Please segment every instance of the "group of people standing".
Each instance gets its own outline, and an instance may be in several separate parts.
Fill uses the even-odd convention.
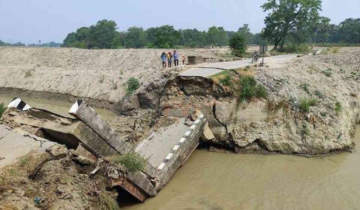
[[[174,53],[169,52],[167,53],[163,52],[161,55],[162,63],[164,68],[166,68],[168,66],[169,68],[172,67],[172,64],[174,60],[174,65],[177,66],[179,65],[179,58],[180,56],[178,52],[177,54],[177,51],[172,52]],[[184,66],[185,64],[185,55],[182,55],[182,62]],[[167,61],[167,65],[166,63]]]

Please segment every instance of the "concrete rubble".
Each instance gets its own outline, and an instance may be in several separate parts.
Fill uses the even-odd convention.
[[[100,117],[92,108],[82,101],[76,101],[69,111],[76,119],[58,115],[45,110],[34,108],[30,108],[24,111],[15,106],[8,108],[1,119],[3,123],[20,131],[24,130],[35,139],[43,137],[44,141],[43,145],[57,145],[56,143],[65,145],[72,150],[73,157],[72,160],[81,165],[86,166],[94,165],[105,157],[124,155],[137,152],[141,156],[146,155],[140,151],[136,151],[133,143],[126,141],[107,124]],[[158,148],[164,147],[163,141],[153,140],[153,147],[146,148],[148,145],[144,143],[142,144],[146,151],[153,149],[152,154],[158,153],[158,160],[154,162],[151,158],[147,160],[143,170],[133,173],[129,173],[120,169],[115,169],[109,174],[109,178],[113,186],[119,186],[139,200],[143,201],[148,197],[154,196],[166,185],[178,168],[182,166],[198,145],[201,136],[212,138],[212,134],[208,127],[204,116],[201,112],[197,112],[192,118],[189,126],[182,121],[182,129],[177,131],[175,130],[181,128],[176,126],[169,132],[176,133],[161,153]],[[100,163],[91,174],[96,174],[101,167]],[[206,132],[204,132],[204,127],[207,127]]]

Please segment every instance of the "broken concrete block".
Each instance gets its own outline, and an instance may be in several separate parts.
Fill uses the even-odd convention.
[[[96,156],[91,153],[91,152],[86,149],[82,143],[80,143],[75,152],[75,153],[79,155],[87,158],[95,162],[97,161],[97,160]]]
[[[215,137],[208,124],[208,122],[206,122],[204,126],[204,130],[203,132],[202,139],[206,141],[210,141],[215,139]]]
[[[70,109],[69,113],[74,116],[78,119],[82,121],[99,135],[107,144],[118,152],[122,155],[127,154],[134,151],[134,147],[131,143],[127,142],[120,137],[120,135],[115,132],[107,123],[103,121],[97,113],[89,106],[84,102],[78,100]]]
[[[61,144],[65,144],[68,148],[76,150],[81,142],[88,152],[89,151],[96,156],[119,155],[119,153],[93,130],[84,123],[78,120],[59,116],[50,112],[33,108],[25,112],[20,111],[13,108],[10,108],[3,116],[4,121],[11,125],[15,127],[19,127],[30,126],[34,128],[40,129],[48,138]],[[11,117],[8,113],[11,112],[17,112],[17,115]]]
[[[130,180],[136,185],[150,196],[154,196],[158,193],[157,192],[155,188],[152,184],[150,180],[147,178],[146,174],[145,174],[141,172],[138,172],[134,173],[128,173],[126,177]]]

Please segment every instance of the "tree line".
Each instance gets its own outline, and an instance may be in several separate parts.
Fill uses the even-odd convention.
[[[0,40],[0,46],[5,46],[22,47],[28,46],[33,47],[50,47],[52,48],[59,47],[63,44],[61,43],[57,43],[52,41],[48,43],[44,43],[34,44],[36,43],[25,45],[27,44],[19,42],[13,43],[7,43]]]
[[[206,31],[200,31],[196,29],[182,29],[176,30],[172,25],[166,25],[159,27],[153,27],[145,30],[141,27],[131,27],[126,31],[121,32],[117,31],[117,25],[114,21],[108,20],[102,20],[89,27],[82,27],[67,35],[63,43],[62,47],[72,47],[90,49],[108,49],[131,48],[177,48],[182,47],[199,48],[209,46],[227,46],[230,38],[237,33],[243,33],[247,38],[247,44],[260,44],[261,40],[260,34],[253,34],[251,33],[248,25],[245,25],[236,32],[231,31],[227,31],[222,27],[213,26]]]

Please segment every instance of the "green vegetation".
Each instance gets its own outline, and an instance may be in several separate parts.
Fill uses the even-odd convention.
[[[6,108],[4,104],[5,103],[0,103],[0,119],[6,110]]]
[[[241,88],[241,93],[239,97],[240,102],[241,101],[246,100],[250,100],[255,97],[258,98],[262,98],[266,99],[268,97],[268,93],[266,88],[264,86],[260,85],[257,84],[257,82],[253,76],[244,76],[240,78]]]
[[[123,46],[121,42],[121,36],[120,32],[116,31],[118,25],[114,21],[102,20],[97,22],[97,24],[89,27],[83,27],[79,28],[76,32],[71,33],[67,35],[62,46],[65,47],[74,47],[78,48],[97,49],[115,49],[120,48]]]
[[[281,51],[283,50],[285,45],[287,41],[298,44],[306,41],[307,36],[312,34],[313,30],[312,26],[316,24],[319,19],[319,12],[321,9],[321,0],[309,0],[305,1],[297,0],[288,0],[282,1],[268,0],[265,4],[261,6],[264,12],[269,12],[268,16],[265,19],[265,24],[266,26],[263,32],[263,37],[270,41],[275,45],[274,49],[278,49],[279,45]]]
[[[306,84],[302,84],[301,86],[302,88],[306,93],[311,94],[309,88],[310,85],[305,83]]]
[[[127,82],[127,95],[131,95],[140,87],[140,83],[138,79],[137,78],[131,77]]]
[[[229,42],[229,45],[233,55],[237,56],[238,57],[243,57],[246,51],[246,41],[245,36],[239,33],[235,33],[237,34],[233,35]]]
[[[245,40],[245,45],[249,45],[274,44],[276,50],[286,53],[308,53],[310,49],[308,45],[302,43],[318,43],[317,46],[334,47],[323,52],[326,53],[338,53],[337,47],[360,45],[360,19],[347,19],[338,25],[330,24],[330,19],[319,15],[321,7],[321,0],[309,0],[305,1],[295,0],[278,1],[268,0],[262,7],[264,11],[269,13],[265,20],[266,27],[260,35],[260,33],[254,34],[250,32],[249,24],[245,24],[236,31],[227,31],[222,27],[211,27],[206,31],[200,31],[196,29],[183,29],[175,30],[173,26],[167,25],[157,27],[153,27],[146,30],[140,27],[131,27],[126,31],[117,31],[117,25],[114,21],[108,20],[99,20],[96,25],[88,27],[82,27],[73,32],[68,34],[63,43],[62,47],[71,47],[93,49],[116,49],[125,47],[128,48],[167,48],[180,49],[184,47],[196,48],[210,46],[225,46],[229,45],[232,38],[241,35]],[[56,47],[60,44],[53,42],[42,44],[40,42],[29,46],[52,47]],[[26,46],[22,43],[9,44],[0,41],[0,46]]]
[[[309,135],[310,133],[310,131],[307,125],[305,124],[303,125],[302,134],[305,135]]]
[[[27,156],[23,157],[20,161],[20,166],[23,167],[29,164],[30,158],[29,156]]]
[[[335,110],[337,113],[341,111],[342,110],[342,106],[340,102],[336,102],[335,105]]]
[[[136,153],[132,153],[121,156],[120,156],[114,160],[114,162],[123,165],[127,170],[127,171],[132,173],[143,170],[145,166],[146,162],[146,160],[141,157]]]
[[[323,95],[321,91],[317,90],[315,91],[315,95],[319,97],[319,98],[323,98]]]
[[[339,48],[337,47],[328,47],[330,48],[326,48],[326,49],[322,51],[322,54],[328,55],[331,54],[335,54],[339,52]]]
[[[308,113],[310,111],[310,107],[318,105],[317,104],[317,100],[315,99],[300,99],[300,103],[299,106],[301,111],[305,113]]]
[[[330,69],[326,69],[328,70],[324,70],[322,73],[327,77],[332,77],[332,70]]]
[[[310,46],[306,44],[302,44],[288,43],[284,48],[282,51],[288,53],[307,53],[311,52],[311,50]]]
[[[220,83],[227,86],[231,86],[232,82],[231,84],[231,76],[228,74],[226,74],[225,77],[224,77],[220,79]]]

